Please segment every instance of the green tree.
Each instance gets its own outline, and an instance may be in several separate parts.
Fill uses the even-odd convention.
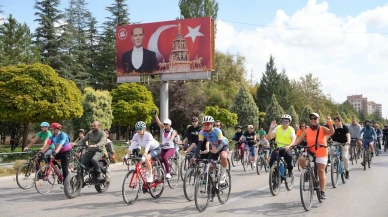
[[[259,129],[261,126],[262,128],[266,117],[266,113],[264,112],[259,112]]]
[[[86,62],[87,66],[85,66],[87,70],[90,70],[89,73],[91,76],[91,85],[92,85],[96,88],[101,85],[98,85],[98,81],[96,77],[95,78],[96,74],[100,69],[98,68],[99,64],[98,59],[99,54],[99,35],[97,27],[98,23],[95,17],[89,12],[86,16],[86,27],[85,34],[87,50],[87,60]]]
[[[349,124],[351,121],[346,114],[342,111],[340,114],[342,119],[343,119],[343,123]]]
[[[268,129],[272,121],[275,120],[278,122],[281,117],[284,113],[283,109],[279,104],[277,101],[275,94],[272,94],[272,98],[271,101],[267,107],[266,114],[263,127],[264,129]]]
[[[296,112],[293,106],[290,106],[287,112],[287,114],[291,115],[293,122],[293,123],[298,125],[300,124],[299,117],[299,116]]]
[[[78,129],[82,128],[83,129],[89,129],[90,124],[94,121],[99,121],[102,129],[110,129],[112,122],[113,118],[112,109],[112,97],[108,91],[95,90],[90,87],[85,87],[83,95],[83,104],[82,102],[84,112],[81,118],[74,120],[74,124]]]
[[[254,127],[258,127],[259,125],[259,110],[255,103],[255,102],[251,94],[250,94],[245,86],[242,86],[239,91],[235,99],[234,105],[232,106],[231,111],[237,114],[238,118],[238,123],[244,127],[246,127],[249,125],[254,125]]]
[[[0,120],[23,123],[24,127],[23,146],[26,145],[28,130],[28,125],[30,122],[53,121],[59,121],[79,117],[82,115],[83,111],[81,103],[82,98],[80,92],[73,82],[59,77],[55,71],[50,66],[41,64],[26,65],[22,64],[15,66],[9,66],[0,68],[0,89],[2,97],[0,99]]]
[[[135,83],[125,83],[118,86],[117,88],[112,90],[112,105],[114,120],[113,118],[113,123],[123,126],[127,127],[127,139],[129,134],[129,127],[133,127],[137,121],[143,121],[148,124],[150,124],[153,118],[152,111],[158,109],[153,100],[152,93],[145,87],[139,84]]]
[[[180,19],[196,18],[210,16],[214,19],[216,20],[218,15],[219,5],[217,1],[215,0],[180,0],[178,4],[180,11]],[[215,30],[216,32],[216,27]]]
[[[234,126],[239,122],[237,121],[238,117],[236,113],[234,113],[230,112],[226,109],[221,108],[217,106],[207,106],[205,109],[205,114],[208,115],[212,116],[215,120],[220,120],[223,124],[224,125],[228,127],[233,126]]]
[[[38,18],[34,21],[38,22],[38,26],[35,31],[35,43],[39,49],[42,62],[47,64],[56,70],[57,70],[60,75],[64,77],[68,77],[68,75],[62,73],[61,70],[66,65],[60,51],[62,43],[61,42],[61,30],[63,30],[63,26],[62,24],[64,17],[64,15],[60,9],[59,11],[60,0],[37,0],[34,7],[37,10],[34,15]]]
[[[309,118],[309,115],[314,112],[312,108],[310,106],[306,105],[303,110],[299,118],[300,120],[300,122],[305,122],[308,126],[310,122]],[[325,121],[325,118],[324,117],[320,117],[321,120],[324,121]]]
[[[121,25],[129,24],[130,21],[129,16],[128,7],[125,0],[114,0],[114,3],[110,6],[106,7],[106,9],[110,14],[110,16],[104,18],[107,20],[103,23],[102,32],[99,39],[99,56],[97,57],[98,63],[97,69],[93,75],[93,76],[97,81],[95,85],[99,88],[110,90],[116,87],[116,31],[115,33],[116,26]]]

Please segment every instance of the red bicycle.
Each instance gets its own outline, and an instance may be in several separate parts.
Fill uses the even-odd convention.
[[[132,158],[131,160],[137,161],[135,169],[131,170],[125,175],[122,187],[122,194],[124,202],[129,205],[134,204],[142,190],[144,194],[148,192],[154,199],[158,198],[162,195],[164,188],[165,179],[164,174],[164,170],[160,167],[152,167],[153,182],[149,183],[146,182],[146,178],[142,175],[141,168],[141,158]],[[151,160],[151,165],[154,165],[154,159]]]
[[[56,182],[59,184],[62,184],[64,180],[63,175],[58,163],[51,157],[50,157],[48,162],[47,165],[40,167],[40,169],[36,172],[35,177],[35,187],[38,192],[44,195],[48,194],[51,190]]]

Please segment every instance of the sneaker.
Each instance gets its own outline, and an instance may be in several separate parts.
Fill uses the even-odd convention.
[[[253,163],[253,168],[256,168],[256,163]]]
[[[171,177],[170,173],[167,173],[165,177],[167,179],[171,179]]]
[[[361,162],[361,165],[364,166],[364,162]]]
[[[293,177],[293,171],[289,171],[288,175],[289,177]]]
[[[345,178],[348,179],[350,178],[349,171],[345,171]]]
[[[327,166],[331,166],[331,163],[328,163]]]
[[[225,174],[221,174],[219,182],[219,184],[225,184],[226,180],[226,175]]]
[[[326,199],[326,196],[324,191],[321,191],[321,199]]]
[[[153,181],[153,175],[151,173],[147,172],[146,173],[146,179],[147,183],[152,183]]]

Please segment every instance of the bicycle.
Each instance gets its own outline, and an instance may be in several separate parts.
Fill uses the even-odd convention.
[[[17,169],[16,174],[16,181],[19,187],[24,190],[29,189],[35,184],[35,180],[34,180],[37,168],[39,171],[40,167],[40,163],[38,162],[38,158],[41,157],[39,153],[39,151],[27,151],[30,155],[34,155],[27,162],[23,164]],[[26,181],[24,185],[22,181]],[[33,178],[30,181],[29,178]]]
[[[300,167],[299,162],[298,160],[301,155],[302,155],[303,151],[303,147],[301,145],[297,145],[293,147],[292,146],[293,154],[293,166],[295,167],[297,166],[299,173],[300,171]]]
[[[376,158],[378,155],[379,157],[381,146],[380,141],[380,137],[376,137],[378,138],[374,140],[374,148]]]
[[[210,201],[212,202],[216,194],[220,203],[222,204],[226,203],[230,195],[231,187],[231,178],[229,169],[226,169],[226,178],[225,183],[221,184],[219,183],[220,177],[220,162],[218,159],[217,161],[210,159],[200,160],[205,164],[203,172],[197,177],[195,184],[195,189],[194,198],[196,207],[199,212],[203,212],[207,207]],[[200,196],[203,195],[205,199],[204,204],[200,204]],[[215,169],[211,172],[210,170],[211,165]],[[199,189],[203,187],[205,189]],[[225,196],[225,198],[222,197]]]
[[[371,153],[372,153],[370,149],[370,148],[368,143],[368,148],[363,150],[363,160],[362,165],[364,168],[364,170],[366,170],[366,166],[368,163],[368,168],[372,167],[370,166],[371,164],[372,158]]]
[[[266,153],[265,150],[267,148],[259,147],[258,152],[258,156],[256,160],[256,171],[259,176],[264,166],[265,172],[268,172],[269,168],[269,166],[267,160],[265,158]]]
[[[341,179],[343,184],[345,184],[346,183],[344,166],[343,159],[342,160],[341,146],[345,146],[347,144],[343,143],[339,143],[335,142],[330,146],[334,148],[334,151],[331,162],[331,179],[333,188],[335,188],[339,185],[338,184],[339,175],[341,175]]]
[[[287,168],[287,164],[283,158],[279,156],[279,154],[280,150],[284,150],[284,148],[276,148],[275,150],[277,154],[277,158],[273,165],[271,166],[269,176],[269,182],[270,190],[272,195],[275,196],[279,193],[280,189],[280,185],[283,181],[284,179],[286,188],[289,192],[293,187],[294,175],[291,177],[289,177],[289,173]]]
[[[170,167],[170,173],[171,177],[170,179],[166,179],[168,184],[171,189],[175,189],[178,185],[180,176],[179,177],[180,170],[177,156],[175,155],[167,161]],[[164,164],[161,163],[161,159],[159,158],[158,158],[151,164],[154,168],[155,167],[163,168],[164,172],[164,174],[166,170]]]
[[[384,152],[387,152],[388,150],[388,136],[383,136],[383,140]]]
[[[350,160],[353,166],[354,162],[353,164],[354,160],[356,164],[357,163],[357,159],[358,160],[360,156],[357,153],[357,139],[351,139],[351,143],[350,148],[351,148],[350,155]]]
[[[142,190],[144,194],[148,192],[152,197],[156,199],[160,197],[164,190],[165,177],[164,176],[164,170],[160,167],[152,167],[152,174],[154,177],[153,182],[149,183],[146,182],[146,179],[141,171],[142,170],[141,165],[142,158],[134,158],[133,160],[137,162],[135,168],[127,172],[124,178],[122,186],[122,196],[125,203],[129,205],[134,204],[139,196]],[[137,188],[133,193],[135,193],[133,200],[128,199],[128,196],[130,196],[130,192],[126,192],[127,186],[129,190]],[[154,165],[155,159],[151,159],[151,165]]]
[[[319,203],[322,203],[320,187],[319,180],[317,173],[316,157],[314,153],[311,152],[309,148],[314,147],[315,145],[316,151],[318,146],[321,147],[327,148],[326,146],[317,144],[305,148],[306,152],[307,152],[306,161],[306,166],[302,171],[300,177],[300,191],[301,201],[303,206],[306,211],[308,211],[311,209],[313,193],[316,191],[317,196]],[[307,191],[308,195],[304,196],[304,191]],[[311,167],[311,162],[313,163],[313,167]],[[304,185],[308,182],[308,186]],[[314,158],[311,161],[310,157]],[[307,199],[306,201],[304,200]]]
[[[242,153],[241,155],[239,145],[243,145],[243,143],[237,142],[236,141],[234,148],[234,149],[231,156],[231,162],[234,168],[235,167],[237,166],[239,161],[243,164]],[[246,166],[244,165],[243,165],[244,167]]]
[[[252,170],[254,169],[253,166],[253,161],[250,159],[252,158],[251,153],[249,146],[245,143],[245,147],[243,160],[242,164],[243,163],[244,172],[246,172],[246,166],[247,168],[250,164]]]
[[[201,169],[203,166],[201,162],[203,161],[199,159],[194,162],[191,162],[186,172],[183,182],[183,188],[185,197],[188,201],[192,201],[194,198],[195,189],[195,185],[197,177],[201,174]],[[203,154],[203,152],[200,152],[200,154]]]
[[[58,184],[62,184],[64,180],[64,178],[60,167],[56,160],[55,160],[50,156],[49,161],[48,159],[47,165],[40,167],[38,171],[36,172],[35,177],[35,187],[38,192],[43,195],[47,195],[51,191],[56,181]],[[43,185],[45,183],[49,183],[49,185],[45,191]],[[53,162],[55,162],[55,166],[54,164]],[[42,189],[39,188],[42,187]]]

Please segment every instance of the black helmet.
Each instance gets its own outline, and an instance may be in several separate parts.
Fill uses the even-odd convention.
[[[240,126],[236,126],[236,129],[242,129],[242,126],[238,125]]]
[[[192,117],[192,121],[198,121],[199,120],[198,117],[194,116]]]
[[[365,125],[367,122],[372,123],[372,121],[368,119],[366,120],[365,121]]]

